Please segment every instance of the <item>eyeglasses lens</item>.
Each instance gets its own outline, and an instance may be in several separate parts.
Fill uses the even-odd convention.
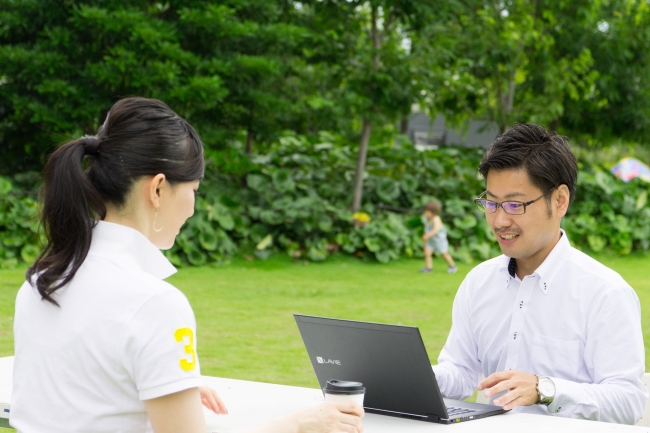
[[[522,203],[516,202],[504,202],[500,205],[503,207],[504,211],[508,213],[509,214],[517,215],[525,213],[524,212],[524,206]]]
[[[489,213],[493,213],[495,211],[496,207],[495,203],[485,199],[476,199],[475,202],[478,208],[483,212]]]

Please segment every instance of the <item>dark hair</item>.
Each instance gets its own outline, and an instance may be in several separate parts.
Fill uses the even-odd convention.
[[[424,206],[424,211],[429,211],[435,215],[440,215],[442,210],[442,206],[441,206],[440,202],[439,202],[435,200],[429,200]]]
[[[518,124],[497,138],[486,151],[479,166],[479,171],[486,180],[490,169],[497,170],[515,169],[524,168],[528,174],[532,184],[536,186],[544,193],[563,184],[567,186],[570,192],[570,204],[574,202],[578,171],[577,163],[575,156],[571,150],[567,139],[538,125],[532,124]],[[546,197],[547,204],[550,204],[550,195]]]
[[[162,172],[171,184],[200,180],[204,173],[203,145],[195,129],[160,100],[140,98],[126,98],[115,103],[109,112],[104,125],[100,127],[96,136],[86,136],[65,144],[52,153],[44,167],[42,196],[43,202],[41,221],[48,242],[43,251],[26,273],[28,281],[36,280],[36,286],[43,300],[58,305],[51,295],[71,280],[85,259],[90,247],[93,228],[96,224],[96,219],[104,219],[106,212],[105,202],[122,208],[135,181],[144,176],[154,176]],[[88,161],[84,165],[84,156]]]

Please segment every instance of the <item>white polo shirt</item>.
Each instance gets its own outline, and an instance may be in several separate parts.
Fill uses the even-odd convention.
[[[93,230],[91,247],[87,257],[71,282],[53,294],[61,308],[42,300],[36,289],[26,282],[17,295],[14,328],[15,347],[14,384],[9,423],[21,433],[46,432],[58,433],[89,432],[123,433],[151,431],[143,401],[201,386],[199,362],[196,353],[196,325],[193,312],[186,297],[177,289],[162,280],[176,271],[163,254],[138,231],[118,224],[99,222]]]
[[[556,395],[553,404],[518,407],[514,411],[632,424],[641,417],[648,395],[642,380],[645,368],[645,356],[638,296],[620,275],[571,246],[563,231],[561,239],[540,267],[532,274],[521,280],[516,276],[510,258],[501,256],[480,264],[469,273],[457,292],[452,312],[452,328],[434,370],[442,392],[447,397],[461,399],[473,394],[481,375],[486,377],[498,371],[515,370],[551,377],[556,386]]]

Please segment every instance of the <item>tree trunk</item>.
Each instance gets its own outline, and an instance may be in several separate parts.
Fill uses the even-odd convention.
[[[514,102],[514,97],[516,85],[514,79],[507,82],[507,90],[504,94],[501,90],[500,85],[498,88],[497,95],[499,102],[499,111],[500,115],[499,122],[500,133],[502,134],[506,132],[509,128],[510,119],[510,115],[512,114]]]
[[[404,135],[407,134],[408,130],[409,118],[408,116],[403,116],[400,123],[400,134]]]
[[[254,141],[253,134],[250,129],[247,132],[246,138],[245,147],[246,154],[250,156],[252,154],[253,146]]]
[[[362,201],[364,177],[368,147],[371,133],[370,112],[363,117],[363,123],[359,147],[353,191],[352,211],[356,212],[360,210]],[[375,70],[379,69],[380,61],[381,36],[378,29],[378,11],[377,6],[371,6],[371,41],[373,48],[372,63]],[[370,85],[373,87],[374,83]]]
[[[355,212],[359,211],[361,207],[363,191],[363,184],[367,154],[371,132],[371,125],[369,117],[364,117],[361,137],[358,154],[354,186],[354,193],[352,207],[352,211]]]
[[[552,120],[549,126],[549,129],[553,132],[557,132],[557,129],[559,125],[559,121],[556,117],[556,119]]]

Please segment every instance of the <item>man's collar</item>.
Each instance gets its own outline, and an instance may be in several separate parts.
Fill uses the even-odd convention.
[[[548,293],[550,286],[559,271],[566,262],[570,256],[572,251],[570,243],[566,234],[562,229],[560,239],[553,249],[541,265],[537,269],[534,273],[538,275],[540,288],[545,294]]]
[[[547,294],[554,279],[560,269],[570,256],[572,250],[567,236],[564,230],[560,230],[561,234],[560,239],[544,261],[535,271],[533,275],[537,276],[539,280],[539,286],[543,293]],[[516,260],[504,255],[500,268],[506,270],[509,276],[506,286],[507,288],[509,284],[510,278],[516,278]]]
[[[105,257],[125,268],[141,270],[159,279],[164,279],[175,273],[176,269],[167,259],[158,248],[151,243],[143,234],[132,228],[118,224],[103,221],[99,221],[93,230],[91,247],[89,254]]]

